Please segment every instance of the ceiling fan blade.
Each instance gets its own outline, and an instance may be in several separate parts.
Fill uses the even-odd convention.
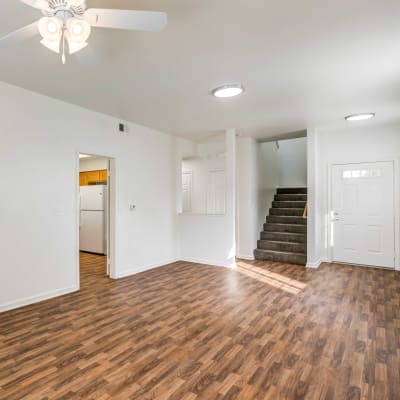
[[[23,3],[34,8],[40,9],[44,9],[48,7],[48,2],[45,0],[19,0]]]
[[[0,46],[8,46],[13,45],[19,42],[22,42],[31,38],[39,34],[38,25],[37,21],[33,23],[17,30],[8,34],[5,36],[0,38]]]
[[[95,27],[132,30],[138,30],[154,32],[160,32],[167,26],[167,14],[163,12],[137,11],[129,10],[101,9],[88,9],[85,14],[86,18],[91,25]]]

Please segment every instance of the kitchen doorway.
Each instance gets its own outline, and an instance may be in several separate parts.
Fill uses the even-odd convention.
[[[78,274],[81,285],[90,282],[97,278],[115,277],[114,260],[114,221],[115,195],[114,180],[115,160],[105,156],[82,153],[79,153],[78,162],[78,194],[77,198],[78,216]]]

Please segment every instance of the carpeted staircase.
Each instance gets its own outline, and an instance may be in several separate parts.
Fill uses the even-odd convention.
[[[264,230],[261,234],[261,240],[258,241],[258,246],[254,253],[256,260],[265,260],[304,265],[306,264],[307,242],[307,219],[304,213],[307,202],[307,188],[278,188],[268,216],[264,225]]]

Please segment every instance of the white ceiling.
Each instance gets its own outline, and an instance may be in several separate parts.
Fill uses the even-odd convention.
[[[302,130],[308,127],[342,124],[344,115],[359,112],[375,111],[379,121],[395,120],[400,116],[400,0],[133,0],[91,0],[87,5],[98,7],[166,11],[169,17],[169,26],[163,33],[149,33],[94,29],[85,58],[74,56],[62,67],[59,57],[41,46],[36,38],[12,48],[0,48],[0,79],[39,92],[95,110],[174,134],[196,138],[231,127],[238,128],[242,134],[260,138],[277,137],[284,133]],[[0,36],[31,22],[41,14],[14,0],[0,0]],[[210,94],[213,88],[227,83],[242,83],[246,88],[245,95],[232,99],[215,99]],[[94,66],[86,62],[95,57],[98,62]]]

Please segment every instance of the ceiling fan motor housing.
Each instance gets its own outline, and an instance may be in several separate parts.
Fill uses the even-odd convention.
[[[86,10],[86,4],[85,0],[47,0],[49,6],[43,10],[43,14],[48,17],[60,16],[64,20],[68,15],[71,17],[82,17]]]

